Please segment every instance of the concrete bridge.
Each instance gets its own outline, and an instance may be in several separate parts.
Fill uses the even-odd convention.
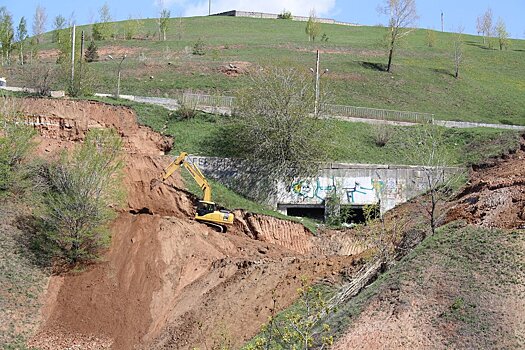
[[[340,205],[360,209],[368,205],[378,205],[383,213],[427,191],[428,187],[427,168],[419,166],[382,165],[365,164],[329,163],[321,168],[317,176],[312,178],[299,178],[289,183],[280,182],[276,184],[268,204],[285,214],[298,216],[302,213],[310,214],[320,217],[324,216],[326,198],[334,194],[338,197]],[[191,160],[209,177],[217,179],[222,183],[239,186],[233,182],[235,178],[241,171],[233,160],[223,158],[190,156]],[[446,178],[459,172],[461,168],[440,168],[435,170]]]

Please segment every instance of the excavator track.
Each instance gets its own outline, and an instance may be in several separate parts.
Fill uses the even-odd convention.
[[[210,222],[200,221],[199,222],[203,223],[217,231],[217,232],[222,233],[226,233],[227,229],[227,227],[226,226]]]

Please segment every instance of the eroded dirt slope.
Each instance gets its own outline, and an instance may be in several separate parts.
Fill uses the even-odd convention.
[[[471,173],[469,184],[451,205],[447,220],[452,221],[458,219],[466,220],[467,222],[485,227],[504,228],[508,229],[525,228],[525,138],[521,138],[520,149],[514,153],[501,159],[497,159],[474,169]]]
[[[449,224],[439,230],[436,235],[426,240],[411,256],[389,272],[379,284],[371,287],[371,297],[365,302],[356,318],[348,321],[350,327],[335,345],[334,349],[483,349],[487,348],[516,349],[525,347],[525,232],[525,139],[521,139],[520,150],[472,169],[468,185],[452,202],[447,204],[448,211],[445,220]]]
[[[365,249],[348,242],[339,242],[335,249],[330,239],[315,238],[301,225],[260,215],[251,215],[236,210],[238,220],[228,234],[220,234],[192,220],[195,198],[183,190],[180,177],[176,174],[168,183],[151,188],[151,181],[158,178],[171,158],[161,155],[171,148],[171,141],[137,124],[133,110],[93,102],[28,99],[23,101],[24,113],[40,131],[39,153],[50,156],[63,149],[70,149],[83,139],[88,128],[115,127],[124,139],[126,155],[125,184],[128,191],[127,203],[111,226],[112,243],[102,260],[82,271],[51,277],[42,314],[44,322],[30,343],[42,349],[101,349],[105,348],[120,349],[188,349],[212,345],[215,335],[225,330],[236,348],[257,332],[261,323],[265,322],[273,305],[272,291],[276,289],[279,309],[287,306],[296,298],[296,290],[303,276],[315,280],[321,278],[337,280],[340,273],[358,268],[359,256],[349,256],[347,252],[358,253]]]

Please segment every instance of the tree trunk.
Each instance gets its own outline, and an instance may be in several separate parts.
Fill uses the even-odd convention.
[[[391,72],[391,66],[393,55],[394,48],[392,47],[389,52],[389,56],[387,68],[387,72]]]

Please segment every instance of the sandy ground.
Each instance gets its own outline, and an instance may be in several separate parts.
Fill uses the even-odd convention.
[[[94,128],[115,128],[123,138],[126,164],[124,181],[128,192],[127,203],[111,226],[112,243],[100,262],[87,267],[85,271],[53,276],[47,289],[42,315],[44,320],[39,331],[30,341],[30,345],[45,349],[133,349],[187,349],[210,346],[219,332],[226,332],[236,348],[253,336],[267,319],[273,306],[272,291],[276,291],[279,308],[285,308],[293,302],[302,276],[314,281],[327,278],[337,283],[341,273],[358,268],[359,254],[366,248],[350,235],[336,238],[329,235],[324,238],[315,237],[300,224],[237,211],[234,227],[225,234],[220,234],[193,220],[195,198],[183,190],[180,176],[174,176],[170,183],[151,188],[151,181],[159,178],[170,157],[162,155],[171,149],[171,140],[138,125],[132,109],[85,101],[26,99],[23,103],[24,113],[38,128],[40,135],[38,153],[50,157],[64,149],[70,149],[83,140],[87,130]]]

